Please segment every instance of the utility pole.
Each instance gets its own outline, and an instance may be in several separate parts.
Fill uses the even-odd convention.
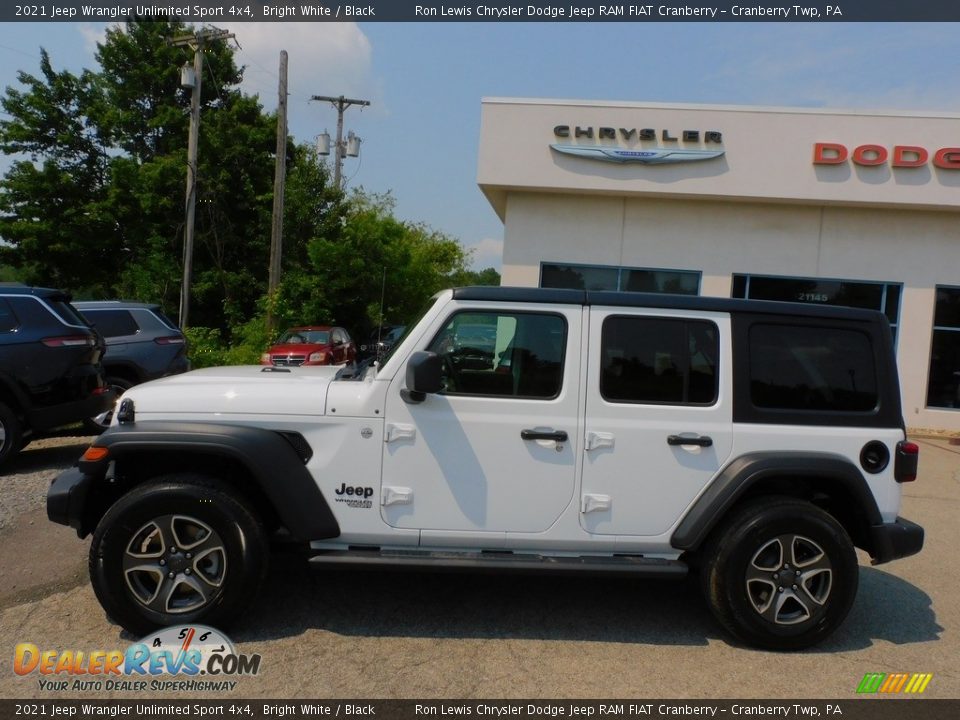
[[[181,78],[181,85],[192,89],[189,133],[188,142],[188,160],[186,185],[183,263],[183,278],[181,290],[179,324],[182,329],[187,329],[189,314],[189,296],[192,273],[195,216],[197,161],[204,44],[211,41],[236,37],[227,31],[214,28],[209,28],[190,35],[177,37],[167,41],[170,46],[189,46],[195,51],[191,78],[189,65],[185,63]]]
[[[274,188],[268,291],[267,331],[272,333],[274,321],[273,314],[273,304],[281,273],[282,241],[285,185],[287,129],[287,78],[288,54],[283,49],[280,54],[278,116],[277,120],[276,153]]]
[[[346,98],[342,95],[338,97],[324,96],[312,96],[310,100],[317,101],[328,101],[337,109],[338,113],[337,133],[335,143],[335,188],[341,189],[342,162],[345,155],[345,148],[343,140],[343,115],[346,109],[354,105],[365,106],[369,106],[371,102],[364,100]]]

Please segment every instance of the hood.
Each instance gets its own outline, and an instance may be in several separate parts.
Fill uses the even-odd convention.
[[[228,415],[237,414],[272,415],[325,415],[327,389],[338,368],[326,366],[278,369],[260,366],[234,366],[201,369],[138,385],[126,392],[123,397],[133,399],[137,419],[159,419],[154,415],[169,415],[181,418],[188,414]]]

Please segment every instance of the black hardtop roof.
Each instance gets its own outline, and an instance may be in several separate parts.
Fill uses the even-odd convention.
[[[69,293],[58,289],[51,288],[27,286],[21,283],[11,282],[0,282],[0,295],[33,295],[39,297],[51,297],[56,296],[69,302],[71,297]]]
[[[720,312],[741,314],[746,313],[841,319],[870,322],[886,318],[880,311],[854,308],[787,302],[723,298],[670,294],[520,287],[473,286],[452,289],[454,298],[460,300],[545,303],[593,306],[636,307]]]

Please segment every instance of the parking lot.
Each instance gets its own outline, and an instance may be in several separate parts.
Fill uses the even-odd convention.
[[[624,580],[470,575],[368,573],[314,569],[292,556],[276,559],[264,593],[229,634],[242,652],[262,654],[260,674],[240,679],[233,696],[253,698],[722,698],[755,697],[851,699],[865,672],[934,673],[925,697],[960,698],[960,603],[957,592],[960,497],[960,448],[942,439],[918,439],[921,449],[920,481],[906,487],[902,515],[926,527],[926,547],[919,555],[873,569],[862,556],[860,592],[846,624],[821,647],[797,654],[766,653],[737,646],[719,629],[690,581],[676,584]],[[58,697],[40,689],[36,674],[22,678],[12,672],[13,648],[22,641],[53,650],[121,650],[135,640],[106,619],[85,577],[87,541],[45,519],[44,489],[58,469],[71,465],[90,439],[67,434],[32,444],[5,470],[0,492],[0,698]],[[86,697],[143,698],[120,692],[95,692]],[[59,697],[85,697],[71,691]]]

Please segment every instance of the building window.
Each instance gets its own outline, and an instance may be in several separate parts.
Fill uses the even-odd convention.
[[[877,310],[885,314],[890,324],[893,335],[896,341],[902,285],[897,283],[860,281],[818,278],[800,278],[734,274],[731,297],[763,300],[784,301],[841,306]]]
[[[935,408],[960,408],[960,288],[937,286],[936,291],[936,302],[930,365],[928,381],[927,406]]]
[[[716,325],[709,321],[640,317],[612,316],[604,320],[601,341],[602,362],[600,382],[601,395],[609,402],[625,403],[710,405],[716,401],[718,392],[717,360],[719,353],[718,333]]]
[[[697,271],[676,270],[552,263],[541,263],[540,288],[567,288],[596,291],[600,290],[697,295],[699,291],[701,273]]]

